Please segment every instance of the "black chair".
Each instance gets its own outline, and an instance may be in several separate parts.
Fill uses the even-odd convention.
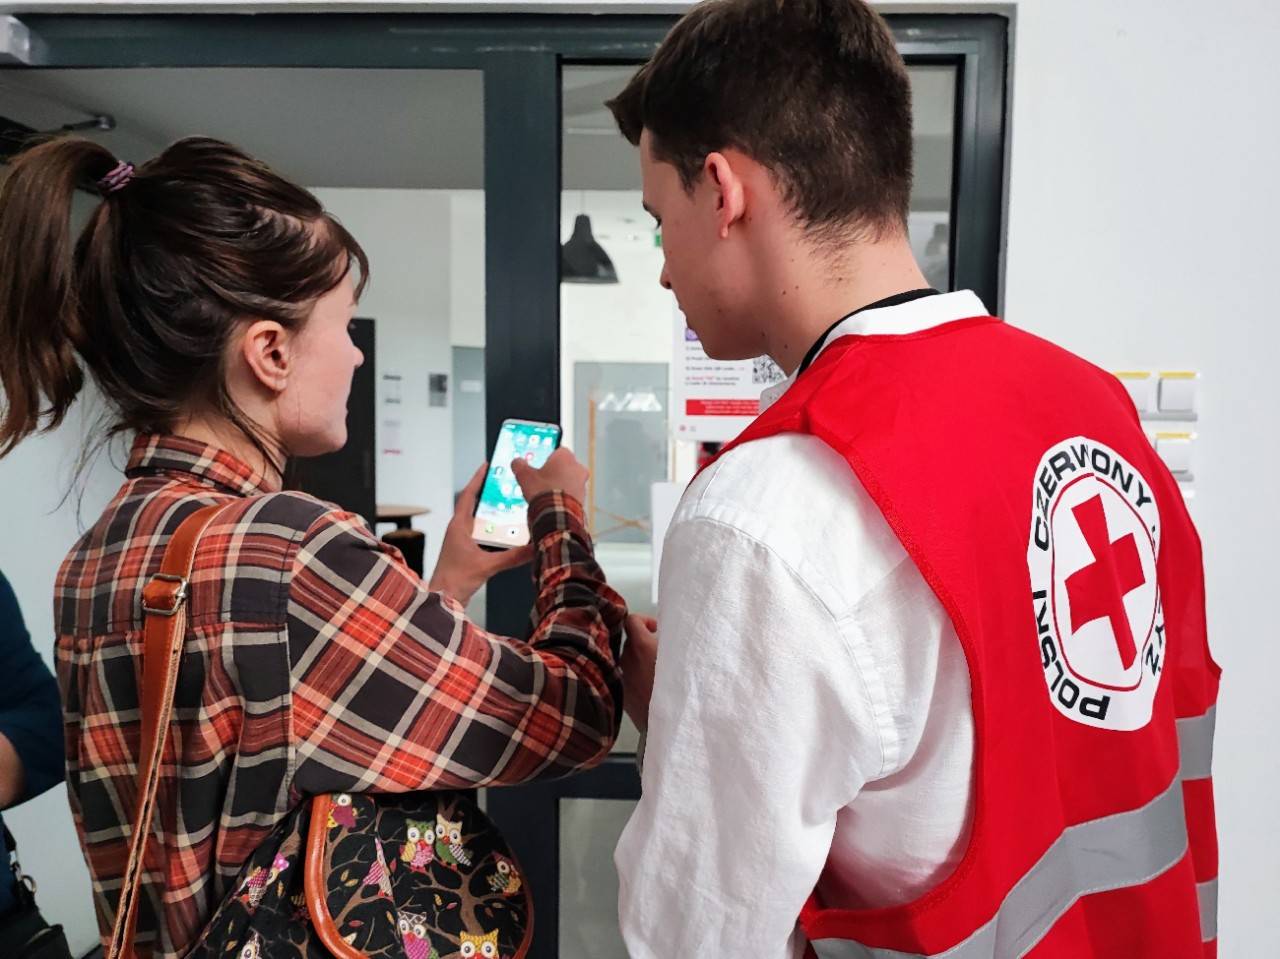
[[[389,531],[382,536],[382,541],[396,547],[401,552],[410,568],[414,570],[420,577],[424,576],[424,558],[426,538],[424,532],[414,529],[402,529],[398,528]]]

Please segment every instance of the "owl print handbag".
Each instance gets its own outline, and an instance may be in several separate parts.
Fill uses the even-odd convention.
[[[515,857],[469,792],[421,792],[404,794],[334,794],[317,796],[292,811],[250,857],[188,956],[200,959],[473,959],[525,959],[532,936],[532,902]],[[186,588],[198,539],[220,507],[202,508],[182,523],[167,546],[161,569],[144,590],[145,632],[139,803],[108,959],[134,959],[133,938],[143,859],[155,802],[157,764],[165,746],[186,622]]]
[[[469,793],[424,792],[400,795],[341,794],[320,796],[296,810],[250,859],[190,955],[204,959],[273,959],[277,956],[400,959],[524,959],[532,930],[529,894],[512,855]]]

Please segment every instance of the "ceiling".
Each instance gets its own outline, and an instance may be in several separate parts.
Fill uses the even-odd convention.
[[[228,140],[267,161],[285,175],[311,187],[480,189],[483,185],[482,74],[473,70],[216,69],[0,71],[0,114],[43,130],[99,112],[113,114],[119,126],[115,132],[90,134],[126,158],[140,163],[179,137],[202,134]]]
[[[229,140],[269,162],[287,176],[311,187],[426,189],[481,189],[483,185],[483,78],[479,71],[435,70],[201,68],[141,68],[112,70],[0,70],[0,115],[44,131],[106,112],[118,121],[114,132],[89,132],[120,156],[141,162],[181,136],[203,134]],[[640,180],[635,150],[619,135],[604,101],[619,91],[635,67],[570,67],[563,73],[564,189],[636,189]],[[950,132],[953,124],[954,74],[949,67],[911,68],[916,93],[917,177],[920,199],[945,199],[950,183]]]

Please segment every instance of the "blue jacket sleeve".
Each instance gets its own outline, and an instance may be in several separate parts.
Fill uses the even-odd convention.
[[[22,762],[25,776],[25,788],[19,802],[43,793],[61,781],[64,776],[64,746],[59,695],[55,679],[41,657],[33,647],[12,588],[6,579],[0,574],[0,675],[6,678],[0,693],[0,731],[11,743]]]

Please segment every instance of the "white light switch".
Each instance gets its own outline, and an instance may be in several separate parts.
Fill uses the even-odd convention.
[[[1128,370],[1124,371],[1115,371],[1114,374],[1130,394],[1139,414],[1150,413],[1156,410],[1158,378],[1151,371],[1141,371]]]
[[[1185,414],[1192,417],[1196,414],[1198,406],[1198,391],[1199,377],[1197,373],[1189,371],[1165,371],[1160,373],[1159,390],[1159,411],[1163,413]]]
[[[1171,472],[1177,475],[1190,473],[1192,468],[1192,456],[1195,434],[1184,432],[1161,432],[1156,434],[1156,451],[1166,464]]]

